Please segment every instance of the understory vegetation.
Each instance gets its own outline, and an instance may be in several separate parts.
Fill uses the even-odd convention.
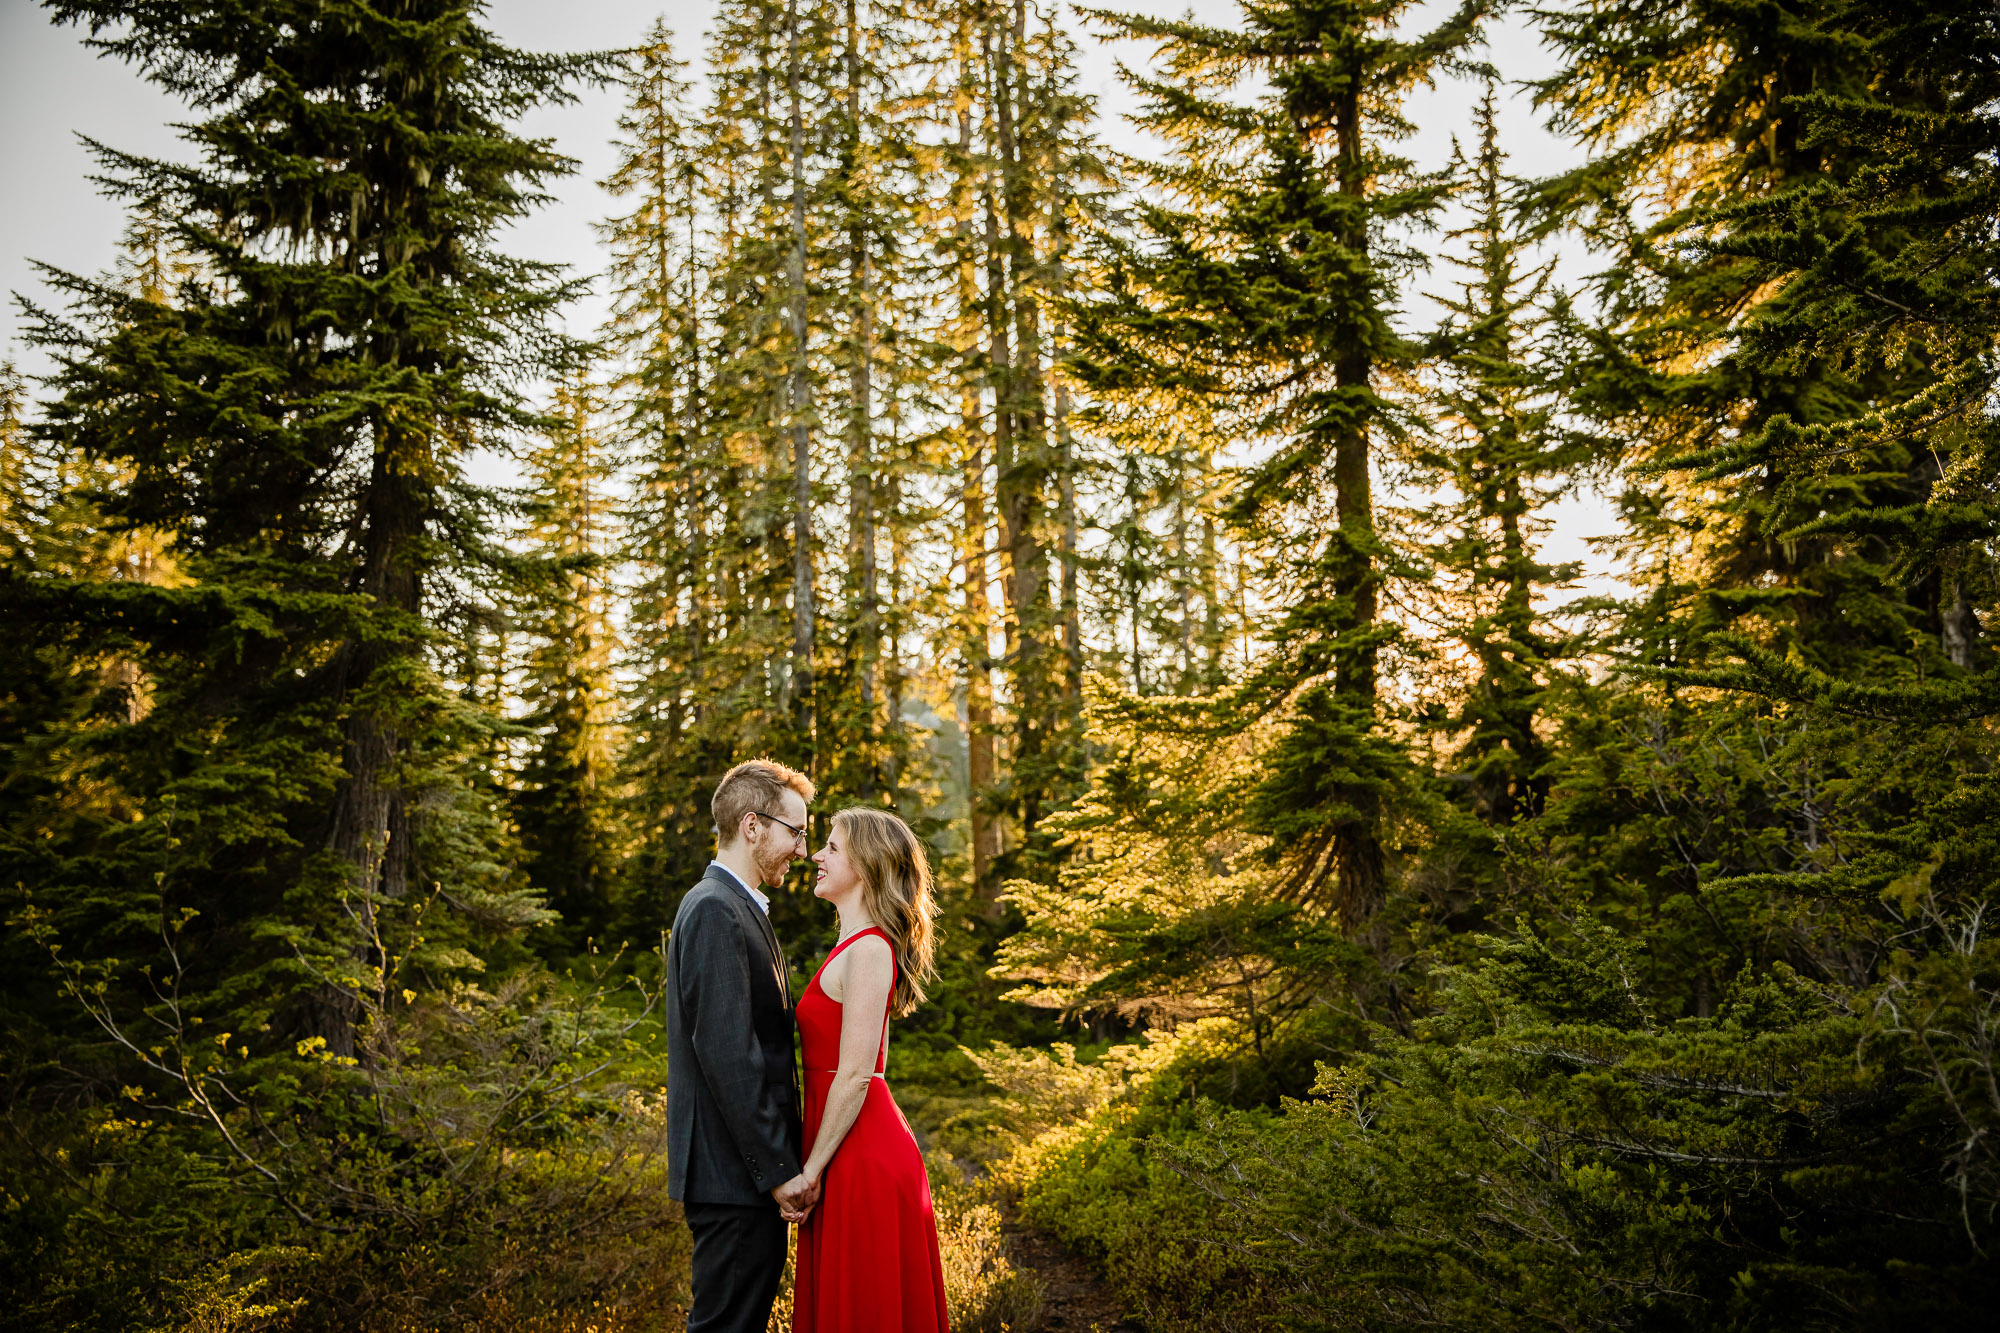
[[[507,47],[474,0],[44,0],[47,16],[187,104],[177,161],[92,146],[128,231],[98,275],[45,271],[26,312],[34,371],[0,371],[0,1198],[0,1327],[40,1330],[656,1330],[685,1322],[688,1235],[665,1191],[659,943],[713,847],[706,794],[734,762],[768,754],[819,784],[813,820],[855,803],[899,810],[930,845],[942,896],[939,984],[891,1040],[889,1080],[928,1150],[955,1328],[1028,1333],[1049,1293],[1007,1248],[1009,1225],[1060,1239],[1147,1330],[1984,1329],[2000,1299],[2000,944],[2000,10],[1972,0],[1246,0],[1225,23],[997,0],[718,0],[698,73],[661,19],[618,52],[552,56]],[[600,253],[549,266],[510,253],[510,234],[576,167],[521,119],[584,93],[619,99]],[[1079,69],[1106,40],[1126,59],[1142,147],[1114,152]],[[772,901],[797,990],[835,937],[802,875]],[[1509,136],[1532,116],[1563,141],[1572,167],[1524,172]],[[1545,78],[1494,66],[1501,30],[1542,43]],[[587,338],[563,322],[595,282],[611,313]]]

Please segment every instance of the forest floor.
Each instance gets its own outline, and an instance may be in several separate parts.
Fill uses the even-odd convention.
[[[1042,1329],[1049,1333],[1140,1333],[1140,1325],[1125,1319],[1117,1302],[1111,1297],[1088,1265],[1051,1238],[1024,1225],[1009,1208],[1003,1224],[1009,1258],[1016,1268],[1037,1274],[1046,1286]]]

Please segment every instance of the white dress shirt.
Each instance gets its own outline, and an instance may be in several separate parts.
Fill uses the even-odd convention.
[[[746,884],[727,866],[718,860],[711,860],[710,869],[719,869],[733,881],[745,890],[764,914],[768,916],[769,900],[768,895],[756,887]]]

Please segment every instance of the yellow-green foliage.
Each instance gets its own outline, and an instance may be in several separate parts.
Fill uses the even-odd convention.
[[[991,1176],[976,1180],[951,1156],[934,1151],[925,1158],[931,1181],[951,1327],[959,1333],[1026,1333],[1040,1326],[1045,1286],[1035,1274],[1014,1268],[1007,1255],[995,1182]]]
[[[1242,1029],[1226,1019],[1210,1019],[1114,1046],[1093,1062],[1079,1059],[1073,1046],[1058,1043],[1049,1051],[1003,1047],[968,1054],[1002,1093],[996,1138],[1004,1153],[992,1164],[992,1178],[1017,1195],[1024,1219],[1058,1238],[1102,1269],[1119,1301],[1160,1330],[1248,1328],[1260,1304],[1255,1287],[1225,1251],[1197,1239],[1212,1231],[1204,1216],[1209,1201],[1148,1150],[1151,1135],[1179,1138],[1187,1131],[1187,1116],[1172,1103],[1184,1067],[1215,1059],[1241,1044]]]
[[[1040,1159],[1021,1194],[1022,1215],[1029,1222],[1055,1236],[1098,1267],[1118,1300],[1157,1333],[1260,1328],[1259,1312],[1267,1308],[1256,1283],[1226,1249],[1203,1238],[1213,1236],[1212,1201],[1149,1149],[1156,1137],[1176,1141],[1188,1132],[1184,1123],[1148,1125],[1149,1133],[1135,1136],[1131,1126],[1106,1117],[1082,1128]]]
[[[1236,1030],[1227,1020],[1212,1019],[1184,1026],[1175,1032],[1153,1031],[1140,1040],[1113,1046],[1094,1062],[1080,1061],[1072,1044],[1057,1042],[1048,1049],[1010,1047],[997,1042],[985,1051],[964,1051],[990,1082],[1001,1090],[1000,1108],[992,1133],[1003,1154],[993,1165],[994,1174],[1010,1188],[1021,1189],[1040,1172],[1042,1164],[1102,1125],[1122,1123],[1131,1113],[1133,1102],[1150,1087],[1155,1077],[1175,1061],[1228,1049]]]
[[[1069,1010],[1101,1008],[1169,1023],[1226,1013],[1255,1011],[1271,967],[1268,956],[1226,924],[1269,876],[1257,861],[1268,840],[1245,832],[1238,814],[1270,739],[1269,728],[1253,727],[1227,737],[1183,735],[1152,730],[1117,713],[1121,701],[1100,680],[1091,733],[1119,762],[1049,824],[1065,854],[1057,882],[1009,881],[1007,895],[1025,916],[1028,927],[1000,944],[993,974],[1025,983],[1004,997],[1039,1007]],[[1157,935],[1191,930],[1200,941],[1171,950],[1172,957],[1133,958],[1133,932]]]
[[[254,1252],[233,1254],[208,1266],[191,1280],[175,1284],[179,1317],[150,1333],[234,1333],[238,1330],[270,1327],[301,1307],[304,1298],[278,1300],[270,1298],[268,1271],[252,1277],[246,1274],[292,1265],[314,1258],[311,1251],[298,1247],[267,1247]]]

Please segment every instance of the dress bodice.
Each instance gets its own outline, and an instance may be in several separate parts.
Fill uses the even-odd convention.
[[[804,1069],[807,1074],[828,1074],[837,1071],[844,1006],[826,993],[820,981],[825,968],[848,947],[865,936],[876,935],[887,941],[889,937],[878,927],[868,927],[842,940],[830,952],[801,995],[796,1011]],[[888,1010],[885,1004],[881,1042],[875,1064],[875,1073],[885,1072]],[[892,991],[895,964],[892,957]]]

